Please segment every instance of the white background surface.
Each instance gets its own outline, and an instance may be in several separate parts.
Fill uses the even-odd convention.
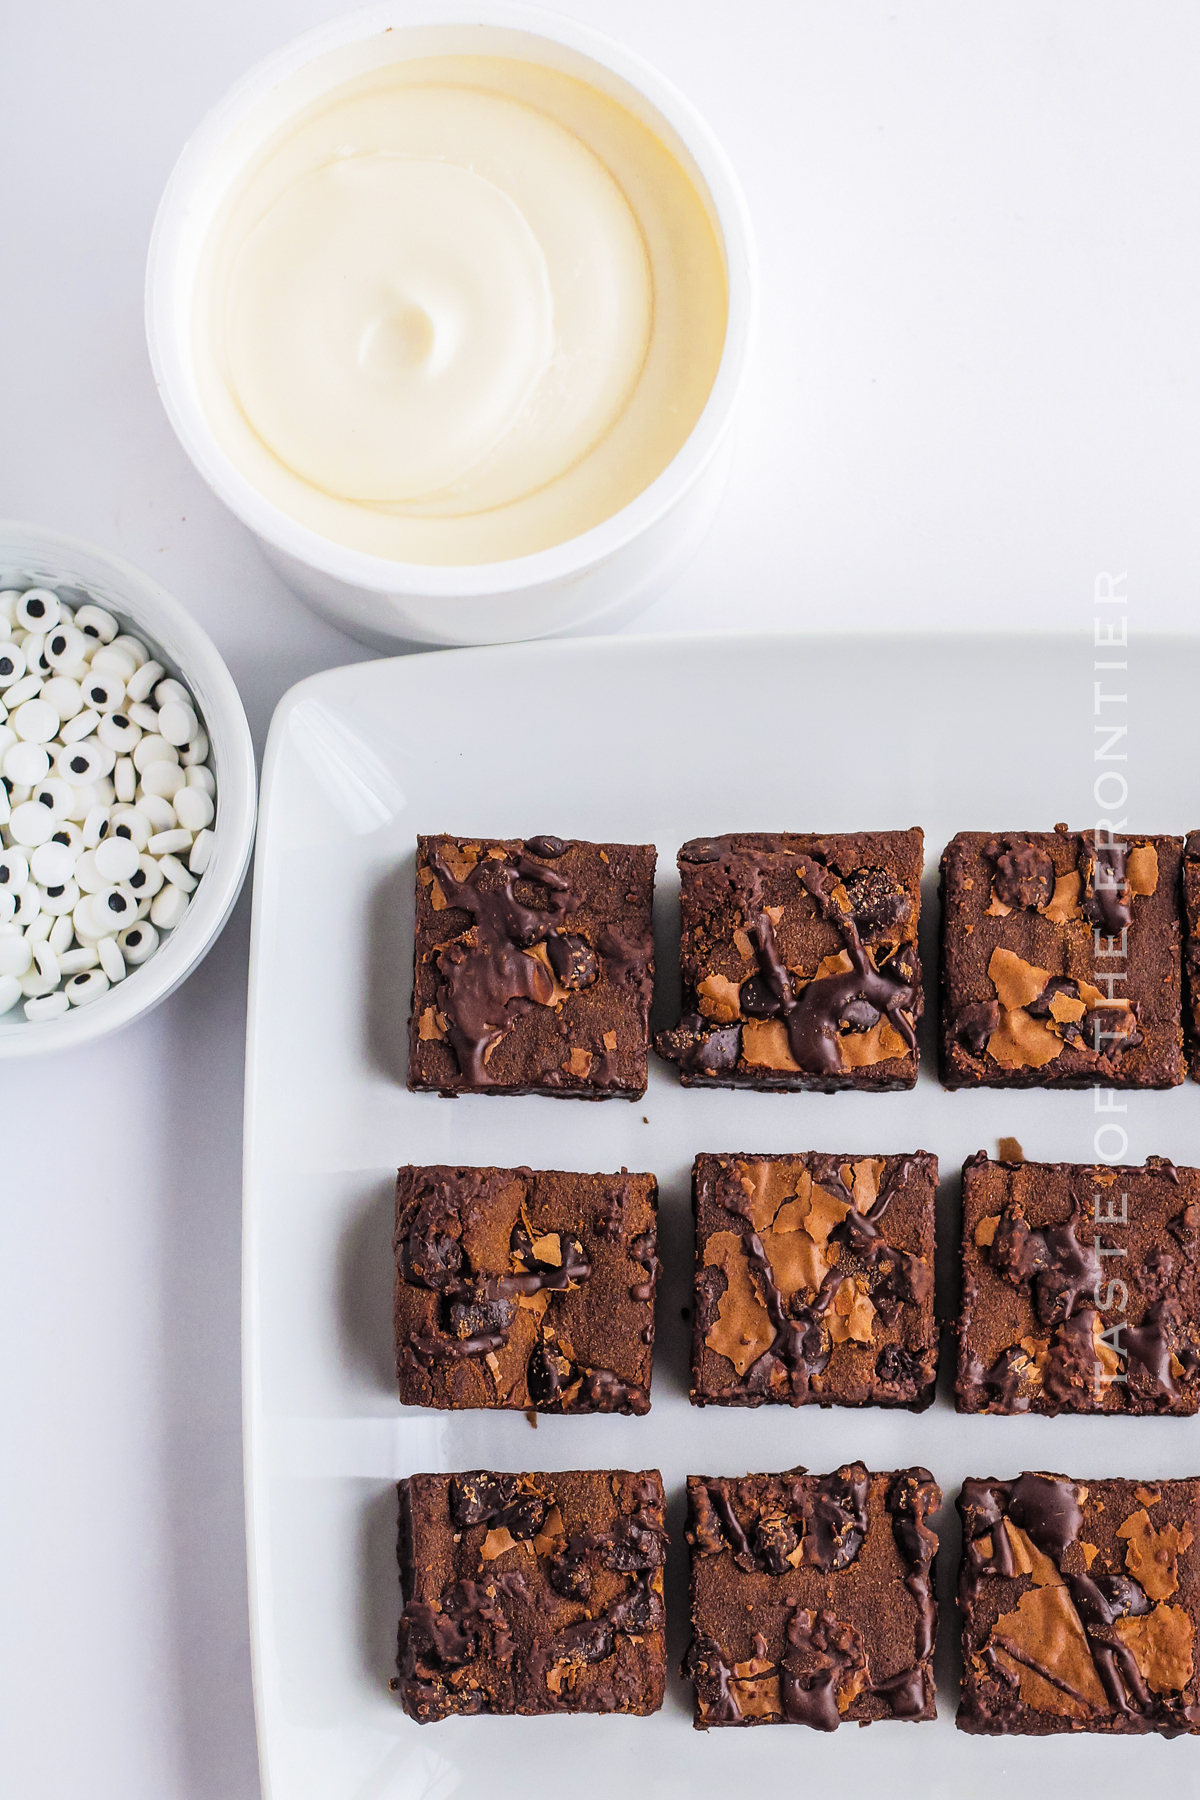
[[[1200,14],[1188,4],[862,4],[855,0],[579,0],[561,8],[621,36],[675,79],[706,112],[739,169],[758,227],[764,294],[761,335],[731,487],[701,560],[635,629],[1088,626],[1095,572],[1128,569],[1133,631],[1190,626],[1200,569],[1197,449],[1200,115],[1194,101]],[[140,1800],[247,1800],[258,1793],[248,1672],[239,1444],[238,1283],[242,1053],[248,908],[245,899],[220,946],[178,997],[110,1048],[4,1072],[0,1109],[0,1782],[16,1796]],[[299,676],[364,654],[293,601],[193,475],[157,406],[141,336],[141,272],[154,206],[181,142],[205,109],[247,65],[330,12],[332,0],[9,0],[0,17],[0,512],[72,531],[131,557],[192,607],[228,659],[260,743],[276,699]]]

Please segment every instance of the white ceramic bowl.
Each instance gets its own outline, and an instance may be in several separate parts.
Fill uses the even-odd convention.
[[[252,847],[256,812],[256,772],[248,723],[234,682],[213,644],[183,607],[153,580],[116,557],[59,533],[17,522],[0,520],[0,588],[46,586],[58,592],[69,605],[80,605],[85,595],[120,617],[193,692],[208,736],[217,788],[213,854],[181,922],[150,958],[92,1003],[45,1022],[26,1021],[20,1005],[0,1018],[0,1058],[23,1056],[87,1043],[115,1031],[158,1005],[195,969],[219,935],[242,888]]]
[[[243,78],[208,115],[183,150],[163,196],[150,244],[146,297],[147,335],[154,374],[171,423],[194,464],[220,498],[251,529],[287,583],[316,610],[362,641],[386,651],[406,642],[458,644],[512,641],[619,622],[655,597],[698,548],[728,474],[733,414],[745,380],[757,306],[757,268],[752,227],[739,185],[717,140],[687,100],[635,54],[572,20],[503,1],[384,0],[295,39]],[[191,353],[191,319],[197,267],[209,225],[227,188],[258,144],[287,116],[287,103],[269,104],[280,83],[326,52],[390,30],[397,59],[459,51],[515,55],[566,70],[615,97],[658,132],[707,196],[725,255],[730,307],[724,351],[712,392],[691,436],[661,475],[631,503],[603,523],[555,548],[497,563],[448,566],[406,564],[343,547],[299,524],[261,495],[226,455],[209,426],[197,392]],[[236,131],[254,113],[254,128]]]

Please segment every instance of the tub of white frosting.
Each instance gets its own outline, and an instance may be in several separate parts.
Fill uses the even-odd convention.
[[[687,102],[629,52],[568,21],[518,7],[488,6],[457,17],[445,9],[377,6],[309,33],[251,73],[213,111],[183,151],[161,205],[148,260],[147,323],[152,364],[172,423],[197,467],[301,595],[343,627],[371,643],[500,641],[578,628],[646,604],[697,547],[727,470],[732,416],[749,353],[755,300],[754,247],[739,189],[715,140]]]

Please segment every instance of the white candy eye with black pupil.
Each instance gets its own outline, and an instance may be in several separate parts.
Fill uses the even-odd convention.
[[[15,608],[15,622],[27,630],[48,630],[57,624],[61,616],[60,604],[56,595],[49,589],[31,588],[24,593]]]
[[[56,765],[58,774],[69,783],[78,786],[90,784],[107,775],[115,764],[115,752],[91,738],[75,742],[64,747],[59,754]]]
[[[125,753],[137,743],[141,736],[140,728],[133,724],[126,715],[116,712],[112,712],[102,718],[98,731],[100,739],[118,752]],[[104,705],[98,698],[92,697],[92,704],[98,706]]]
[[[84,683],[82,688],[85,704],[102,714],[115,712],[125,701],[125,686],[120,677],[109,672],[96,672]]]
[[[72,977],[64,991],[72,1005],[90,1004],[108,990],[110,985],[108,978],[101,969],[93,968]]]

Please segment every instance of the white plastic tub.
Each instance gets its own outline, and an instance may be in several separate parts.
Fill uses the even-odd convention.
[[[757,269],[752,229],[737,179],[711,131],[683,96],[634,54],[580,24],[524,6],[480,0],[466,7],[385,0],[297,38],[248,74],[217,105],[185,146],[161,202],[150,245],[145,299],[151,364],[171,423],[196,467],[225,504],[250,528],[286,581],[313,608],[362,641],[385,650],[406,642],[458,644],[512,641],[619,622],[655,597],[698,548],[728,473],[733,416],[745,380],[757,304]],[[502,562],[454,566],[405,564],[344,547],[297,523],[257,491],[227,456],[211,430],[198,395],[191,354],[192,307],[201,248],[220,201],[252,152],[287,116],[295,98],[270,104],[281,83],[332,50],[387,31],[397,60],[460,51],[518,56],[573,73],[620,100],[667,143],[708,199],[726,260],[730,306],[724,352],[710,397],[689,439],[661,475],[629,505],[595,528],[548,550]]]

